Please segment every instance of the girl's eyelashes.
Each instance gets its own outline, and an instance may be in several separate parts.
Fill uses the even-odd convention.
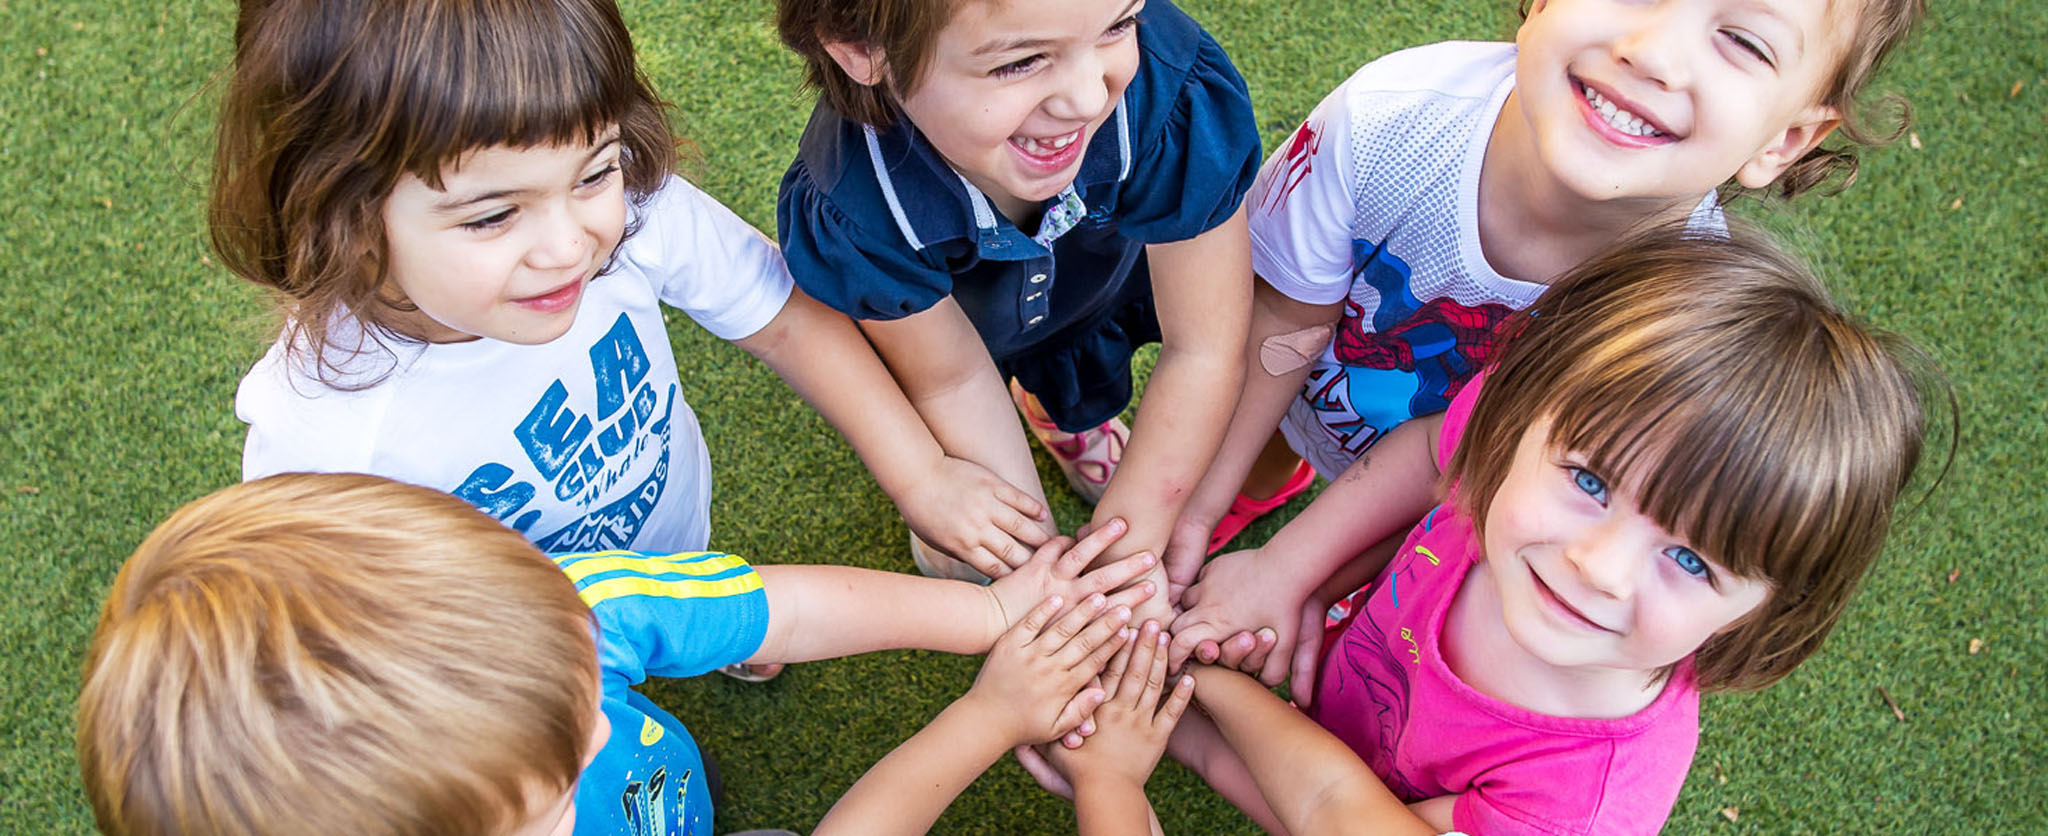
[[[459,224],[461,228],[474,231],[482,231],[494,229],[502,226],[509,221],[515,211],[513,208],[508,207],[485,217]]]
[[[1044,59],[1043,55],[1036,54],[999,66],[990,72],[991,76],[1001,79],[1014,78],[1030,72]]]
[[[1576,488],[1605,507],[1609,502],[1608,488],[1604,480],[1586,469],[1572,465],[1567,465],[1566,470]]]
[[[1736,29],[1724,29],[1720,33],[1738,49],[1747,53],[1767,66],[1776,67],[1775,62],[1768,47],[1759,39],[1749,33]]]
[[[1664,554],[1672,559],[1677,566],[1691,576],[1704,580],[1713,581],[1712,570],[1706,560],[1689,548],[1682,546],[1673,546],[1664,550]]]
[[[1137,28],[1139,21],[1135,13],[1112,25],[1105,33],[1105,39],[1116,39],[1132,32]]]
[[[619,171],[620,167],[617,162],[613,162],[585,177],[578,185],[586,187],[601,184],[614,173]]]

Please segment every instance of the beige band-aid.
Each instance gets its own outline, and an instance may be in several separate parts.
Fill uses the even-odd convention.
[[[1330,324],[1320,324],[1289,333],[1266,338],[1260,345],[1260,359],[1262,367],[1270,375],[1278,376],[1299,370],[1320,354],[1333,337],[1334,327]]]

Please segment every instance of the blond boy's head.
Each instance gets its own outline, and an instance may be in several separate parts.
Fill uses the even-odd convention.
[[[590,614],[565,576],[522,536],[459,500],[436,491],[364,475],[288,474],[230,487],[180,508],[145,540],[114,580],[90,649],[78,717],[79,759],[98,823],[105,833],[482,833],[503,831],[529,816],[534,802],[568,791],[582,766],[597,714],[597,662]]]

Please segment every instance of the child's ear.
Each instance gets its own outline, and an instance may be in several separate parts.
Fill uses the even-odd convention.
[[[864,44],[838,41],[825,41],[823,46],[832,59],[851,80],[864,86],[872,87],[883,83],[885,68],[882,51]]]
[[[1791,166],[1816,147],[1841,124],[1840,112],[1831,106],[1815,105],[1803,112],[1775,139],[1739,168],[1734,178],[1744,187],[1750,189],[1762,189],[1770,185]]]

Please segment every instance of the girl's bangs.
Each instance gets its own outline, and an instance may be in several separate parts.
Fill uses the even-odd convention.
[[[381,132],[398,144],[404,168],[439,189],[442,167],[458,163],[463,152],[502,144],[514,148],[596,142],[601,132],[625,118],[640,96],[630,41],[604,36],[620,28],[572,16],[579,10],[550,2],[474,3],[468,14],[442,14],[423,21],[404,48],[412,58],[398,61],[386,82],[397,93],[380,97],[387,105]]]

